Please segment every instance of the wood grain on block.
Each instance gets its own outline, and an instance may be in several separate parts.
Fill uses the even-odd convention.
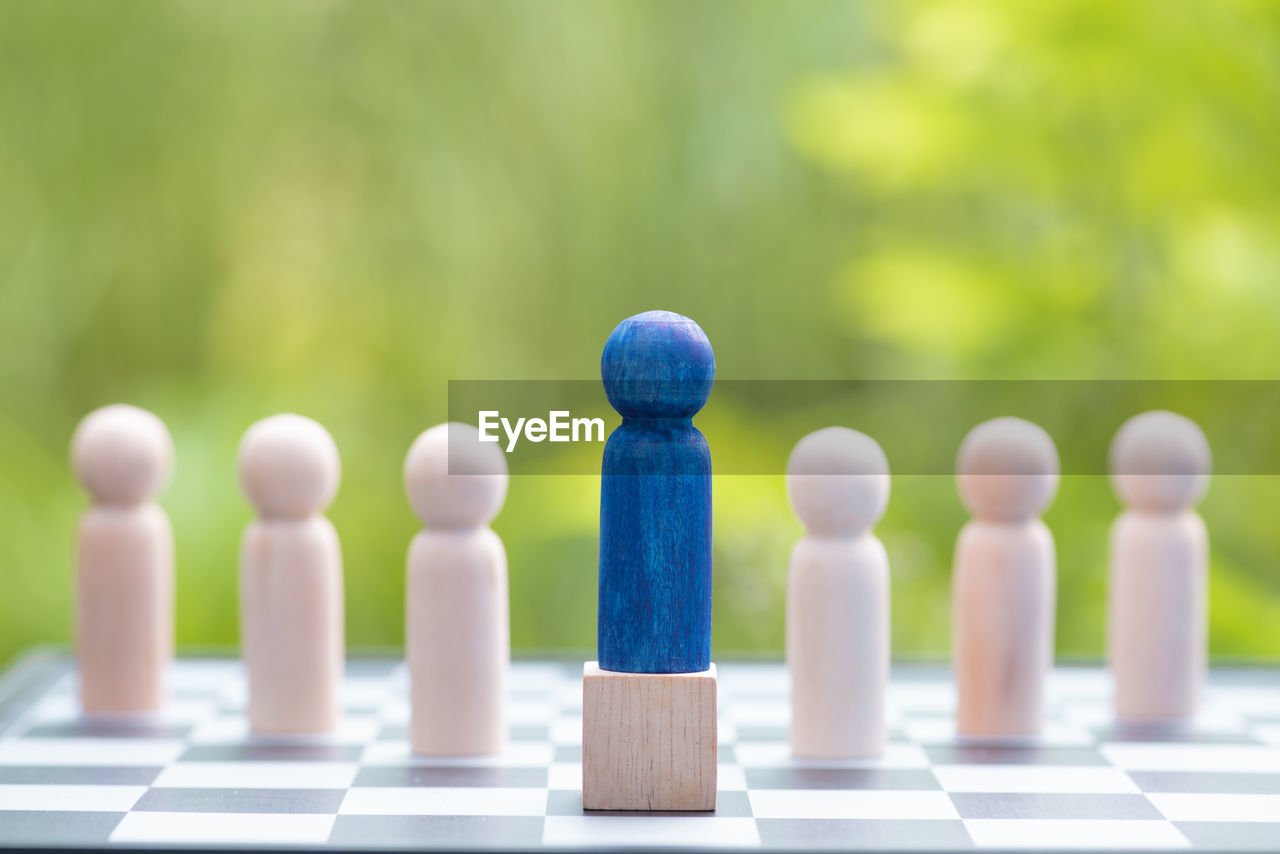
[[[1152,411],[1133,417],[1122,426],[1112,445],[1110,459],[1112,484],[1126,507],[1111,531],[1108,656],[1115,683],[1115,712],[1119,721],[1141,725],[1178,724],[1194,717],[1206,671],[1208,535],[1203,521],[1193,508],[1207,490],[1211,461],[1207,440],[1194,422],[1170,412]]]
[[[957,544],[953,582],[953,666],[957,692],[956,727],[962,737],[1000,740],[1034,737],[1041,732],[1045,712],[1044,689],[1053,656],[1056,567],[1053,537],[1038,517],[1050,503],[1057,489],[1059,464],[1053,441],[1042,428],[1019,418],[998,418],[976,426],[963,441],[957,465],[957,481],[962,500],[974,518],[962,531]]]
[[[479,443],[476,427],[451,422],[426,430],[412,445],[405,464],[405,481],[410,504],[428,528],[415,536],[408,557],[406,646],[411,692],[410,742],[414,753],[432,756],[487,755],[501,752],[506,739],[505,704],[510,651],[507,560],[504,545],[488,525],[502,507],[508,484],[506,459],[496,445]]]
[[[593,661],[584,665],[583,706],[583,807],[589,810],[660,811],[714,811],[717,785],[717,681],[714,663],[705,672],[678,674],[638,674],[604,671]]]
[[[641,673],[704,672],[710,665],[711,611],[711,463],[707,442],[691,421],[707,400],[714,377],[714,357],[707,337],[694,321],[670,312],[652,311],[625,320],[609,335],[600,364],[605,391],[611,404],[624,419],[610,436],[603,455],[600,524],[598,628],[598,654],[601,666],[611,671]]]
[[[338,693],[344,668],[343,577],[340,544],[336,529],[322,514],[337,491],[340,467],[336,445],[322,425],[298,415],[277,415],[257,423],[246,433],[239,450],[239,469],[243,490],[260,515],[246,530],[241,547],[241,636],[249,687],[248,712],[251,731],[262,734],[301,734],[327,732],[336,727],[340,707]]]
[[[864,434],[842,427],[830,427],[808,435],[798,443],[788,462],[787,483],[791,505],[807,530],[792,552],[788,579],[786,634],[792,710],[790,738],[793,755],[813,759],[845,759],[881,756],[886,746],[885,695],[889,669],[889,582],[887,553],[870,528],[884,514],[889,494],[888,462],[878,444]]]
[[[79,424],[72,442],[72,466],[94,504],[82,517],[77,538],[77,655],[82,708],[89,713],[151,712],[161,708],[165,700],[165,674],[173,655],[173,537],[169,518],[153,500],[171,474],[173,449],[167,429],[157,416],[132,406],[114,405],[92,412]]]

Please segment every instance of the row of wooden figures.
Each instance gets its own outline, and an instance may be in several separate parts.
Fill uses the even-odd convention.
[[[406,649],[411,689],[411,747],[419,755],[496,754],[504,744],[505,679],[510,655],[505,548],[489,526],[505,499],[508,467],[497,445],[478,442],[475,427],[450,422],[428,429],[410,447],[404,471],[409,502],[426,527],[412,541],[408,559]],[[888,556],[870,529],[885,511],[889,494],[889,464],[875,440],[845,427],[831,427],[802,438],[788,462],[788,495],[807,532],[792,554],[787,607],[787,656],[792,679],[792,747],[797,756],[817,758],[871,757],[882,752],[886,743],[885,698],[889,664]],[[298,415],[276,415],[251,426],[237,453],[241,484],[258,517],[245,531],[241,556],[241,649],[248,674],[250,728],[265,735],[325,732],[337,726],[344,657],[342,560],[336,531],[323,514],[338,488],[337,446],[322,425]],[[1057,452],[1047,432],[1023,419],[1000,418],[974,427],[960,448],[957,470],[960,496],[974,518],[961,533],[955,560],[953,646],[959,735],[988,739],[1034,738],[1042,724],[1044,685],[1052,659],[1055,571],[1053,537],[1038,518],[1055,495],[1058,478]],[[1207,487],[1210,456],[1205,436],[1191,421],[1166,411],[1131,418],[1116,435],[1111,454],[1113,482],[1127,509],[1113,529],[1110,646],[1118,718],[1144,724],[1173,725],[1192,716],[1205,665],[1206,533],[1192,507]],[[172,441],[161,419],[134,406],[114,405],[92,412],[79,425],[72,443],[73,466],[92,500],[79,531],[77,643],[82,703],[87,713],[151,712],[165,703],[165,672],[173,654],[173,541],[167,515],[153,502],[172,469]]]
[[[411,686],[411,739],[414,752],[426,755],[480,755],[500,752],[505,738],[504,708],[509,649],[507,569],[504,545],[488,525],[504,503],[507,487],[507,463],[496,445],[478,444],[476,428],[450,423],[427,430],[412,444],[403,471],[410,504],[427,528],[413,539],[408,558],[406,644]],[[345,663],[343,574],[339,535],[323,513],[335,496],[341,471],[336,443],[322,425],[300,415],[282,414],[259,421],[246,432],[237,455],[242,489],[258,514],[242,539],[240,573],[241,646],[248,677],[248,719],[252,732],[263,735],[311,734],[332,731],[340,720],[340,687]],[[81,701],[87,714],[155,711],[166,702],[165,674],[173,655],[173,541],[168,515],[153,501],[172,470],[173,445],[164,423],[152,413],[127,405],[111,405],[86,416],[72,440],[72,463],[92,502],[80,525],[77,558],[77,652]]]
[[[812,759],[878,756],[886,744],[885,693],[889,663],[889,582],[887,554],[870,529],[886,511],[890,475],[884,453],[874,440],[848,428],[832,427],[808,435],[797,444],[788,463],[788,493],[807,533],[792,553],[787,598],[787,655],[792,685],[791,741],[794,754]],[[1032,739],[1039,734],[1045,717],[1045,682],[1052,664],[1056,590],[1055,545],[1040,517],[1056,494],[1060,466],[1053,441],[1043,429],[1023,419],[1008,417],[980,423],[963,440],[957,458],[957,490],[972,519],[960,533],[954,558],[952,663],[956,690],[955,730],[960,737],[992,741]],[[1193,421],[1169,411],[1150,411],[1127,420],[1113,439],[1109,463],[1113,487],[1125,508],[1111,531],[1108,655],[1114,686],[1114,709],[1117,725],[1158,730],[1185,726],[1195,714],[1206,665],[1207,532],[1194,507],[1207,489],[1212,457],[1205,436]]]

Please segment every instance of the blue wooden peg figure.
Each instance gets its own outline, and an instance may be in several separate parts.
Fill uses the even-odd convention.
[[[705,332],[691,319],[668,311],[651,311],[628,318],[618,325],[605,344],[601,366],[603,385],[610,403],[624,418],[609,438],[603,455],[599,565],[598,662],[603,670],[636,673],[686,673],[707,671],[710,666],[711,610],[711,464],[707,441],[692,423],[692,416],[706,404],[715,374],[714,354]]]

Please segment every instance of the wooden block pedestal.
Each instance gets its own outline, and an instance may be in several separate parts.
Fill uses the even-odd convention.
[[[583,708],[583,807],[588,810],[653,811],[714,811],[716,804],[717,776],[717,681],[715,664],[705,672],[678,674],[641,674],[604,671],[593,661],[584,665]]]

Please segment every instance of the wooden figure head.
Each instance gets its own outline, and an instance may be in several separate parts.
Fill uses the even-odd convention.
[[[278,414],[257,422],[247,431],[240,444],[238,452],[238,469],[243,490],[260,515],[267,519],[301,519],[323,512],[334,499],[340,479],[340,460],[335,441],[322,425],[301,415]]]
[[[131,405],[117,404],[94,410],[82,420],[74,433],[71,451],[73,467],[78,478],[95,503],[105,505],[136,506],[153,498],[164,486],[171,475],[173,464],[173,445],[171,437],[163,422],[152,413]]]
[[[1110,450],[1111,481],[1117,496],[1130,508],[1150,512],[1176,512],[1192,507],[1201,499],[1208,487],[1211,464],[1211,453],[1206,437],[1197,424],[1185,417],[1168,411],[1157,410],[1136,415],[1124,423],[1113,440]]]
[[[619,324],[608,338],[602,355],[601,372],[605,391],[611,405],[626,418],[658,419],[663,418],[690,418],[704,406],[710,393],[715,373],[715,360],[709,340],[697,323],[687,317],[668,311],[649,311],[626,319]]]
[[[430,528],[461,529],[485,526],[498,514],[504,502],[508,486],[508,467],[505,456],[496,443],[481,443],[477,427],[457,422],[436,425],[422,433],[411,446],[404,465],[404,480],[409,501],[416,515]]]
[[[998,522],[1024,522],[1036,518],[1048,507],[1056,493],[1059,480],[1059,460],[1055,445],[1047,432],[1037,425],[1017,417],[1003,417],[984,422],[972,429],[962,443],[957,460],[957,482],[962,501],[971,514],[980,520]]]
[[[853,536],[867,531],[883,516],[889,498],[890,482],[887,458],[877,442],[866,435],[845,427],[833,426],[809,434],[799,441],[789,457],[787,469],[788,494],[794,511],[810,534],[817,536]]]

